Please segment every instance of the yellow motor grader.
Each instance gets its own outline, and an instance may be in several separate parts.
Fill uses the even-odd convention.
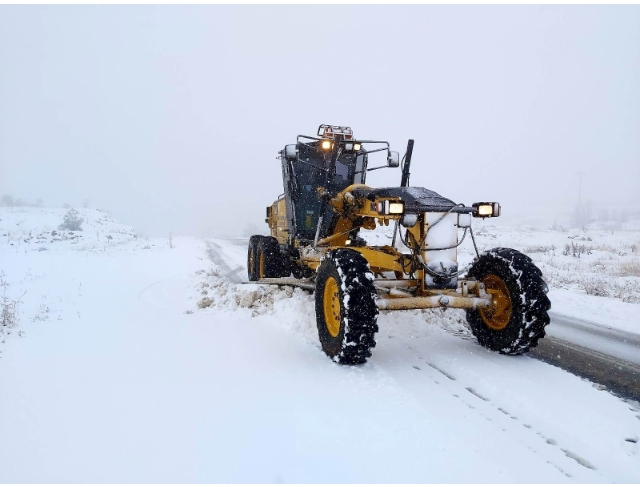
[[[410,168],[414,142],[410,139],[401,164],[398,152],[391,151],[388,141],[356,140],[350,127],[321,125],[316,136],[299,135],[295,144],[286,145],[279,155],[282,165],[284,192],[265,212],[271,236],[251,236],[248,248],[248,279],[263,283],[300,286],[314,291],[317,327],[323,351],[337,363],[354,365],[366,362],[375,344],[378,310],[396,310],[438,308],[465,308],[469,326],[481,345],[501,353],[515,355],[527,352],[545,335],[550,303],[542,273],[527,256],[513,249],[498,248],[479,254],[472,229],[472,218],[492,218],[500,215],[500,204],[493,202],[481,202],[468,206],[458,204],[428,189],[409,186]],[[403,166],[400,187],[371,188],[365,184],[367,173],[374,170]],[[393,240],[386,245],[368,245],[359,232],[373,229],[380,225],[395,225]],[[477,257],[468,268],[459,269],[456,251],[468,234],[471,238]],[[368,167],[370,156],[375,153],[386,155],[386,165]]]

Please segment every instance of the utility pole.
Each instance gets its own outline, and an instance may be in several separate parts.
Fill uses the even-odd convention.
[[[582,177],[587,173],[582,172],[578,172],[577,175],[579,178],[579,193],[578,204],[578,208],[581,209],[581,193],[582,181]]]
[[[586,174],[581,171],[576,173],[579,179],[579,184],[578,205],[575,213],[576,217],[576,221],[579,225],[583,225],[586,221],[586,217],[585,213],[582,208],[581,200],[582,184],[582,177]]]

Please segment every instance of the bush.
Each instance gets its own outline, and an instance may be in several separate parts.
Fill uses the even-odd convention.
[[[0,299],[0,333],[4,333],[4,327],[15,327],[18,323],[18,307],[22,303],[21,299],[27,293],[25,292],[19,299],[12,299],[7,296],[7,288],[9,285],[4,279],[4,274],[0,273],[0,286],[3,290],[2,296]]]
[[[589,279],[582,282],[582,287],[586,294],[594,296],[608,297],[610,294],[608,290],[608,283],[601,279]]]
[[[12,207],[15,206],[15,199],[12,195],[6,194],[4,194],[0,199],[2,206]]]
[[[76,209],[70,208],[67,212],[64,217],[63,223],[59,227],[60,230],[79,231],[83,230],[81,226],[84,221],[79,214]]]

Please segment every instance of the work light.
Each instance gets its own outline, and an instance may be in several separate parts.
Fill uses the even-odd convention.
[[[501,210],[500,204],[496,202],[481,202],[479,203],[475,203],[472,205],[473,211],[473,216],[478,218],[495,217],[500,216]]]
[[[345,151],[349,152],[356,151],[356,152],[360,150],[361,149],[361,145],[360,143],[346,142],[344,145],[344,147]]]
[[[404,203],[400,201],[392,201],[387,200],[376,203],[378,213],[383,215],[396,214],[402,214],[404,210]]]
[[[321,144],[322,149],[327,150],[331,149],[332,144],[330,140],[323,140]]]

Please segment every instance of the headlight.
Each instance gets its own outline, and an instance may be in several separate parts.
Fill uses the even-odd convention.
[[[483,202],[479,203],[474,203],[472,206],[474,210],[473,212],[473,216],[482,218],[491,217],[496,217],[500,216],[501,212],[501,208],[499,203],[495,202]]]
[[[346,142],[344,146],[345,151],[350,152],[354,151],[356,152],[360,150],[361,149],[361,145],[360,143]]]
[[[321,144],[322,149],[327,150],[331,149],[332,144],[330,140],[323,140]]]
[[[402,202],[385,200],[377,203],[377,212],[383,215],[396,214],[402,214],[404,211],[404,203]]]

